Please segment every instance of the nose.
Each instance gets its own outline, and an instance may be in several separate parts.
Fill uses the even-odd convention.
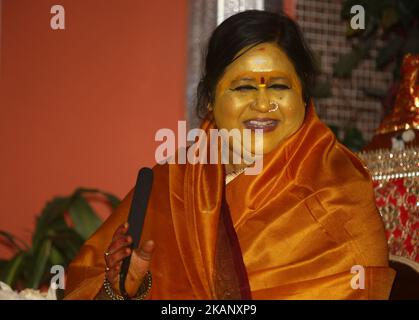
[[[265,88],[263,88],[263,87],[258,89],[257,94],[254,101],[251,104],[251,108],[256,111],[263,113],[267,113],[270,109],[269,102],[269,98]]]

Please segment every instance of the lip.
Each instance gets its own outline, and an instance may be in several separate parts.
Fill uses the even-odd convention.
[[[260,129],[264,131],[262,132],[269,132],[275,130],[278,125],[280,121],[276,119],[268,118],[254,118],[244,121],[243,122],[243,123],[246,129],[250,129],[253,130]]]

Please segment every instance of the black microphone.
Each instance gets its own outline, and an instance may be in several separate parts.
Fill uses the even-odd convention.
[[[153,172],[151,168],[144,167],[139,171],[131,204],[128,220],[129,225],[127,234],[133,238],[130,247],[132,251],[138,247],[140,240],[146,212],[153,182]],[[131,255],[124,258],[121,266],[119,286],[121,294],[123,295],[125,299],[129,299],[125,286],[125,283],[131,259]]]

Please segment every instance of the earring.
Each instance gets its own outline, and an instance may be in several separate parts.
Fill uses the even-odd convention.
[[[207,106],[207,110],[210,112],[214,111],[213,110],[212,106],[209,104]]]
[[[274,107],[267,112],[274,112],[278,110],[279,106],[276,102],[272,101],[270,101],[269,105]]]

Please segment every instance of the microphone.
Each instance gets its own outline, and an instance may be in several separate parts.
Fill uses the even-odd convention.
[[[143,166],[139,171],[131,204],[128,220],[129,225],[127,234],[133,238],[130,247],[132,251],[138,247],[140,240],[146,212],[153,182],[153,173],[152,169]],[[131,259],[132,254],[124,258],[121,266],[119,286],[121,294],[123,295],[125,299],[129,299],[125,286],[125,283]]]

